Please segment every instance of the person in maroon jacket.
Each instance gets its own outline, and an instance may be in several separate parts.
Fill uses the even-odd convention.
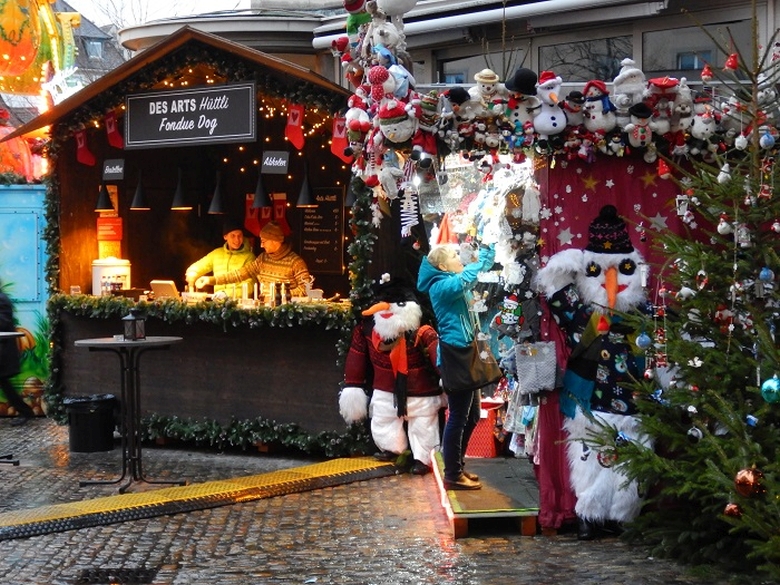
[[[412,474],[423,475],[431,472],[431,453],[440,443],[439,412],[443,405],[443,394],[439,382],[436,361],[438,338],[436,331],[428,325],[421,325],[422,311],[411,287],[400,281],[390,281],[388,276],[383,276],[383,282],[375,288],[376,303],[362,313],[364,318],[354,329],[350,348],[346,357],[344,386],[339,397],[340,412],[348,423],[362,420],[370,413],[372,440],[381,451],[375,455],[379,459],[400,461],[399,456],[410,448],[414,461],[410,470]],[[372,396],[368,404],[366,392]]]

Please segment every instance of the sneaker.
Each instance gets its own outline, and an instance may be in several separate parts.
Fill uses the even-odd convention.
[[[478,490],[482,488],[482,484],[478,481],[471,480],[462,473],[461,476],[455,481],[444,479],[443,482],[445,489],[450,490]]]
[[[416,475],[421,475],[419,476],[425,475],[431,472],[431,467],[421,462],[422,461],[415,460],[410,470],[410,473]]]

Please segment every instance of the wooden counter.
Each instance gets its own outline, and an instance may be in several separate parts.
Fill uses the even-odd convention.
[[[202,303],[190,307],[179,301],[166,300],[162,303],[147,303],[146,335],[182,336],[183,342],[164,352],[152,352],[144,356],[140,386],[144,417],[150,414],[214,420],[224,425],[232,419],[251,419],[260,417],[282,423],[296,423],[308,432],[343,431],[346,426],[338,411],[338,394],[343,372],[339,364],[339,344],[352,327],[351,308],[337,304],[304,306],[288,305],[276,309],[244,310],[228,304]],[[122,334],[122,318],[132,304],[124,299],[88,299],[100,309],[85,310],[82,303],[60,299],[57,329],[62,358],[58,381],[64,395],[119,394],[116,356],[91,353],[74,346],[75,340]]]

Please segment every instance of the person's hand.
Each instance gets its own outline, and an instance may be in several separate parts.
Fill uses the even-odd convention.
[[[214,284],[214,278],[209,276],[201,276],[195,281],[195,285],[198,290],[202,289],[207,286]]]

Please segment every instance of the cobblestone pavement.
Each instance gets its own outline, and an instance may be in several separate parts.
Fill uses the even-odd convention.
[[[49,585],[110,582],[84,579],[106,569],[158,571],[151,583],[162,585],[235,585],[286,584],[388,585],[597,584],[621,585],[723,584],[728,581],[695,575],[688,569],[667,561],[649,558],[643,549],[626,545],[617,539],[579,543],[574,535],[522,537],[514,526],[494,521],[476,525],[468,538],[453,540],[433,476],[400,475],[188,513],[0,542],[0,584]],[[0,418],[0,453],[11,452],[22,461],[19,466],[0,465],[0,512],[113,495],[117,487],[103,486],[79,487],[79,478],[111,477],[122,461],[119,449],[105,453],[69,453],[67,428],[41,418],[19,429]],[[251,452],[235,454],[160,448],[151,448],[144,451],[147,476],[160,479],[183,478],[195,482],[256,474],[307,464],[313,461]],[[152,489],[144,484],[133,484],[140,489]]]

